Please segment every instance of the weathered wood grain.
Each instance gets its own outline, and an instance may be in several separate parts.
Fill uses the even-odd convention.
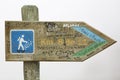
[[[55,21],[56,22],[32,22],[28,21],[30,22],[11,21],[7,21],[9,22],[6,22],[6,30],[8,30],[7,33],[8,35],[6,35],[7,39],[9,37],[9,31],[15,29],[17,30],[22,29],[30,29],[34,30],[35,37],[34,40],[35,40],[34,42],[35,46],[33,54],[21,53],[10,53],[10,51],[7,52],[7,60],[24,61],[83,61],[96,54],[116,42],[112,39],[105,35],[99,31],[93,28],[89,25],[83,22],[61,22],[63,21],[59,22]],[[6,46],[10,46],[8,41],[8,45]],[[8,26],[10,27],[7,27]]]
[[[39,80],[39,62],[37,61],[29,62],[31,61],[24,61],[24,80]],[[32,6],[28,5],[29,6],[23,6],[22,9],[22,20],[25,21],[38,21],[39,17],[38,14],[38,8],[36,6]]]
[[[108,47],[116,42],[116,41],[107,36],[101,32],[95,29],[86,23],[84,22],[76,22],[70,21],[72,22],[64,21],[52,21],[54,22],[48,21],[44,21],[38,22],[38,15],[33,15],[38,13],[38,10],[33,10],[36,8],[31,8],[31,6],[25,6],[23,10],[22,8],[22,14],[25,14],[22,16],[23,20],[24,21],[6,21],[5,26],[6,26],[5,31],[6,29],[6,60],[11,61],[83,61],[89,58]],[[34,43],[34,48],[32,53],[26,52],[22,53],[18,52],[18,42],[15,43],[16,39],[13,41],[12,37],[11,39],[11,34],[9,33],[14,30],[33,30],[34,32],[34,37],[32,41],[33,45]],[[14,48],[16,52],[11,51],[13,50]],[[15,37],[15,36],[13,37],[17,38],[20,36]],[[31,36],[30,34],[29,36]],[[27,52],[27,49],[26,50]]]

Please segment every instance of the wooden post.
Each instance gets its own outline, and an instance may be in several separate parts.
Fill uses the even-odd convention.
[[[39,80],[39,61],[24,61],[24,80]],[[38,21],[39,18],[38,13],[38,8],[36,6],[30,5],[26,5],[22,7],[22,20],[25,21]]]

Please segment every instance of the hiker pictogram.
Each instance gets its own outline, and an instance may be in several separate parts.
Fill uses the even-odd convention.
[[[11,52],[14,53],[33,53],[34,45],[34,41],[33,36],[34,38],[33,32],[34,34],[33,30],[12,30],[11,33],[11,49],[12,47]]]

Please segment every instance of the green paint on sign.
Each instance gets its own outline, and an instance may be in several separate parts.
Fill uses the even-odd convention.
[[[75,57],[85,56],[85,55],[89,54],[102,46],[108,42],[103,38],[94,33],[88,29],[84,27],[79,26],[75,26],[71,28],[73,28],[73,29],[83,34],[94,41],[95,41],[95,42],[84,49],[78,52],[73,55]]]
[[[108,42],[105,41],[103,42],[96,42],[92,44],[84,49],[78,52],[73,55],[74,57],[78,57],[86,55],[97,49],[102,46],[106,44]]]

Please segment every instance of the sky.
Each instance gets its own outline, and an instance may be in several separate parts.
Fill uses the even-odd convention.
[[[21,14],[21,7],[25,5],[35,5],[38,7],[39,11],[39,21],[82,21],[87,23],[96,29],[100,31],[117,41],[118,42],[111,46],[94,56],[83,62],[40,62],[40,80],[120,80],[120,64],[119,59],[120,53],[119,55],[120,49],[120,21],[120,0],[1,0],[0,3],[0,53],[0,80],[24,80],[23,71],[23,62],[11,61],[6,61],[5,56],[5,21],[22,21]]]

